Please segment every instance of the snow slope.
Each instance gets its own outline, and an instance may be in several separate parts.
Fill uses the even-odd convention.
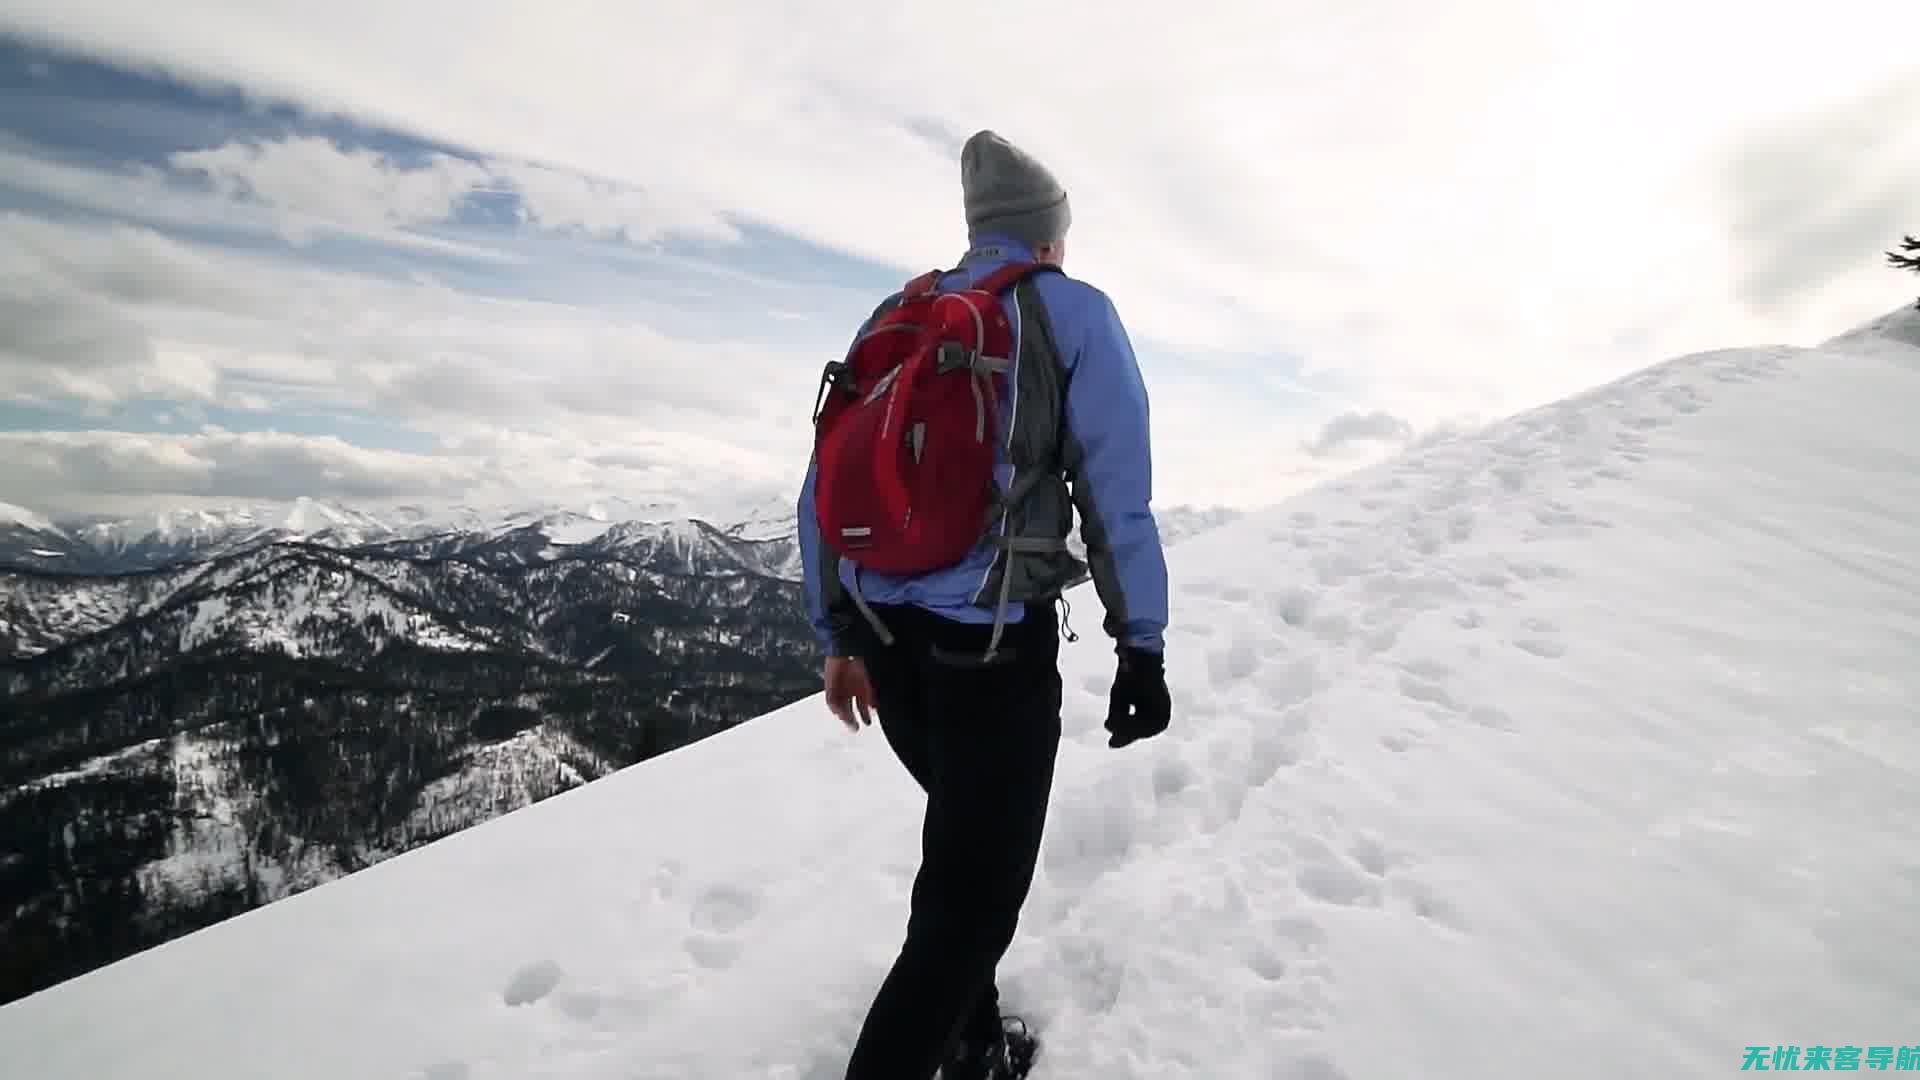
[[[1736,350],[1684,358],[1481,432],[1434,445],[1185,543],[1174,554],[1173,729],[1160,739],[1113,753],[1099,730],[1112,657],[1097,635],[1065,649],[1067,734],[1040,876],[1002,980],[1009,1003],[1045,1032],[1037,1080],[1146,1077],[1266,1080],[1711,1077],[1739,1072],[1748,1046],[1904,1047],[1920,1043],[1920,663],[1920,441],[1909,415],[1920,394],[1920,350],[1876,331],[1816,350]],[[847,736],[815,699],[0,1009],[0,1075],[41,1078],[338,1078],[837,1079],[867,1001],[898,944],[917,850],[917,797],[875,730]]]

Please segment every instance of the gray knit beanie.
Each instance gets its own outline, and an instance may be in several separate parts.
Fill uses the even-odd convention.
[[[972,234],[991,233],[1005,235],[1035,247],[1064,238],[1072,219],[1066,192],[1046,167],[990,130],[982,130],[967,140],[961,154],[961,174],[966,220]]]

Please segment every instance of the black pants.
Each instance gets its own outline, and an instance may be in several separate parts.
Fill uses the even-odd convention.
[[[999,1032],[995,969],[1012,939],[1035,872],[1061,733],[1061,684],[1054,605],[1029,603],[1026,621],[1006,627],[996,662],[980,665],[991,629],[955,623],[917,609],[876,605],[876,612],[896,638],[889,648],[870,641],[863,650],[883,731],[898,758],[927,794],[920,869],[914,882],[905,943],[872,1004],[846,1073],[847,1080],[928,1080],[955,1041],[966,1031]]]

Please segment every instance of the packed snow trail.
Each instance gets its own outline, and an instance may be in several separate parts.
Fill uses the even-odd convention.
[[[1164,737],[1115,753],[1100,730],[1112,656],[1096,634],[1065,650],[1067,735],[1040,875],[1002,979],[1008,1003],[1044,1034],[1036,1080],[1713,1077],[1739,1072],[1747,1047],[1920,1045],[1920,706],[1920,432],[1920,347],[1920,324],[1905,316],[1828,348],[1738,350],[1684,358],[1473,435],[1433,445],[1186,544],[1174,552],[1173,727]],[[849,738],[815,699],[0,1010],[0,1074],[49,1080],[287,1078],[837,1080],[871,994],[899,943],[917,851],[917,795],[875,729]]]

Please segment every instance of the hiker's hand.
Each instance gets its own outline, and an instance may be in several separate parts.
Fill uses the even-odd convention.
[[[874,695],[864,664],[858,657],[828,657],[825,663],[824,676],[826,702],[829,708],[851,732],[857,733],[862,724],[871,726]],[[855,719],[856,707],[859,719]]]
[[[1108,746],[1117,749],[1164,732],[1169,727],[1171,703],[1164,676],[1164,659],[1162,654],[1133,648],[1124,648],[1120,650],[1116,675],[1111,692],[1109,713],[1105,726],[1111,736]]]

